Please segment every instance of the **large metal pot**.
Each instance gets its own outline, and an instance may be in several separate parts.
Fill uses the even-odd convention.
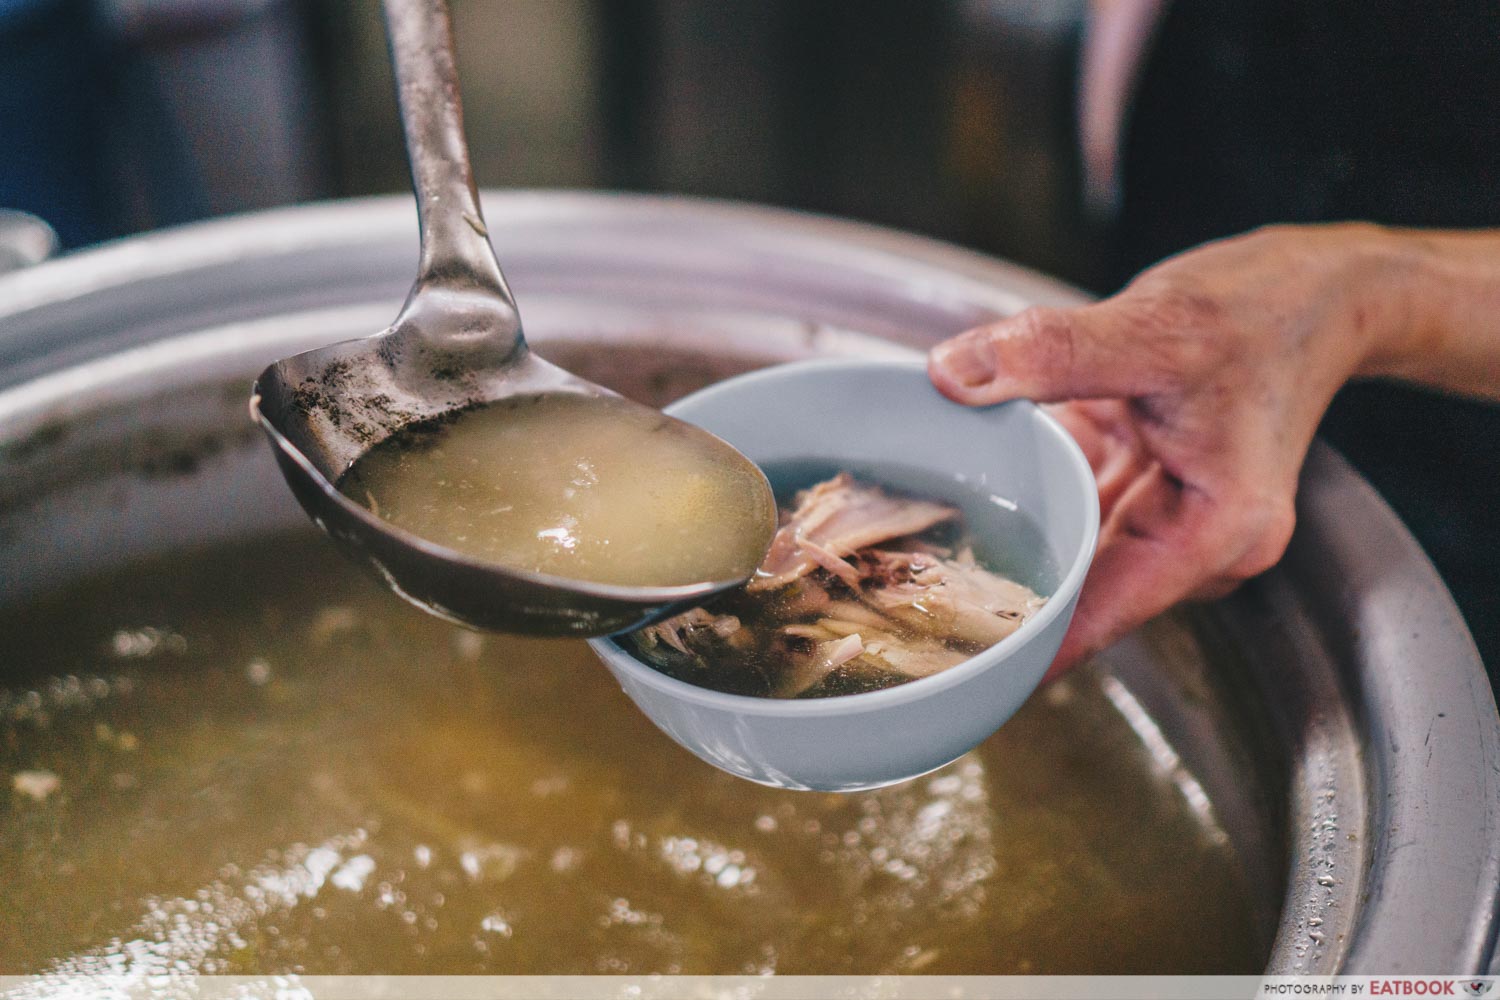
[[[1418,547],[1372,490],[1331,450],[1315,446],[1303,477],[1297,534],[1282,565],[1217,605],[1165,618],[1105,655],[1109,696],[1192,807],[1231,838],[1274,930],[1271,972],[1484,972],[1492,958],[1500,865],[1500,720],[1478,656],[1451,599]],[[286,210],[130,240],[0,278],[0,603],[143,553],[270,528],[301,518],[244,412],[250,377],[274,357],[384,327],[404,292],[415,260],[415,220],[405,198]],[[1028,304],[1080,302],[1079,293],[1027,271],[910,236],[777,211],[666,199],[569,194],[492,194],[485,199],[492,230],[539,350],[587,376],[663,400],[713,378],[775,361],[826,353],[900,353]]]

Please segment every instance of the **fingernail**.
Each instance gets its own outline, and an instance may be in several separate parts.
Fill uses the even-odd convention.
[[[935,348],[933,352],[933,362],[956,382],[965,387],[977,387],[991,382],[996,375],[995,352],[987,337],[970,333],[948,341]]]

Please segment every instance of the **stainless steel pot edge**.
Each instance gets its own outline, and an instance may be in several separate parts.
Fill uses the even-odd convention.
[[[148,321],[164,335],[256,315],[259,301],[245,295],[244,271],[249,267],[263,276],[265,286],[292,300],[327,300],[326,272],[357,259],[370,271],[374,261],[398,262],[391,274],[408,274],[417,255],[415,210],[399,196],[307,205],[194,224],[120,240],[49,261],[0,277],[0,386],[28,378],[42,352],[77,362],[125,343],[98,336],[85,345],[68,342],[56,317],[76,310],[86,320],[90,301],[110,295],[128,303],[137,323]],[[501,212],[506,225],[492,227],[492,238],[505,258],[553,253],[542,227],[572,235],[586,229],[601,246],[685,227],[723,235],[723,254],[695,259],[667,250],[658,260],[664,266],[690,266],[705,273],[732,268],[745,250],[769,244],[790,263],[782,273],[765,275],[770,280],[803,281],[808,261],[825,261],[865,277],[880,276],[913,304],[964,303],[974,320],[1013,313],[1031,304],[1069,304],[1081,301],[1078,291],[1043,275],[939,242],[831,218],[720,201],[575,192],[485,192],[485,210]],[[903,263],[916,258],[941,271],[942,280],[913,279]],[[207,292],[214,309],[182,293],[181,277],[196,275],[195,294]],[[28,321],[43,314],[51,317],[45,326]],[[514,280],[525,282],[524,266]]]
[[[1312,600],[1336,645],[1333,653],[1361,715],[1364,766],[1374,837],[1367,845],[1361,892],[1377,920],[1361,918],[1344,947],[1343,971],[1483,971],[1494,944],[1496,884],[1500,877],[1496,765],[1500,725],[1483,669],[1447,592],[1394,515],[1345,464],[1320,445],[1310,458],[1302,498],[1303,523],[1286,565],[1326,584]],[[42,314],[82,297],[179,273],[278,258],[300,247],[338,252],[410,233],[411,214],[403,199],[377,199],[368,203],[295,209],[193,227],[116,244],[0,279],[0,358],[53,368],[71,349],[55,340],[27,336],[26,313]],[[829,253],[859,256],[878,272],[947,270],[957,275],[926,289],[913,283],[910,294],[967,298],[1002,312],[1039,300],[1061,305],[1082,300],[1076,292],[1029,272],[921,239],[847,223],[745,207],[652,198],[524,193],[486,196],[487,209],[497,221],[550,220],[580,216],[650,226],[699,220],[762,242],[784,239],[807,250],[826,240]],[[1447,670],[1369,670],[1366,654],[1383,663],[1442,662]],[[1420,568],[1393,580],[1385,572],[1394,552]],[[1415,604],[1424,604],[1418,629],[1405,628]],[[1288,924],[1290,905],[1278,937],[1306,931]],[[1306,839],[1294,829],[1289,840],[1296,851]],[[1425,932],[1413,941],[1410,928],[1419,925]],[[1394,551],[1374,543],[1394,538]],[[1460,744],[1479,751],[1465,759]],[[1446,910],[1433,900],[1455,900]]]
[[[1383,499],[1331,449],[1320,445],[1310,454],[1299,491],[1299,533],[1286,558],[1304,600],[1316,610],[1356,709],[1364,741],[1371,842],[1365,845],[1367,863],[1360,903],[1364,915],[1349,942],[1344,971],[1353,974],[1450,972],[1465,975],[1487,971],[1495,946],[1500,860],[1500,722],[1492,689],[1462,616],[1428,558]],[[1410,672],[1351,669],[1351,663],[1412,663]],[[1427,671],[1424,664],[1451,660],[1472,665],[1463,671]],[[1478,752],[1463,756],[1452,751],[1465,744]]]

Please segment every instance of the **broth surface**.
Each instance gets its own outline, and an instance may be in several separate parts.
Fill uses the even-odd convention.
[[[1269,944],[1252,926],[1250,897],[1223,832],[1193,813],[1086,671],[1047,689],[981,748],[933,776],[859,796],[786,792],[745,783],[701,763],[649,725],[580,642],[507,639],[462,631],[408,607],[350,567],[312,530],[136,564],[0,615],[0,964],[0,973],[42,973],[59,992],[87,972],[348,973],[1249,973],[1262,968]]]
[[[1005,638],[1038,611],[1059,580],[1058,563],[1037,524],[1017,503],[969,480],[902,465],[801,460],[763,466],[777,497],[782,526],[755,580],[779,579],[787,582],[731,590],[694,609],[621,638],[620,644],[648,666],[688,683],[733,694],[789,698],[832,697],[884,689],[948,670]],[[824,562],[791,580],[787,569],[807,559],[797,540],[805,537],[845,562],[849,577],[836,576]],[[890,553],[922,548],[931,559],[912,563]],[[857,655],[832,660],[830,650],[850,650],[845,641],[856,642]],[[908,501],[927,510],[912,521]],[[891,586],[906,595],[891,599]]]
[[[774,501],[758,469],[711,434],[621,398],[551,393],[506,400],[459,414],[455,419],[407,427],[360,458],[339,480],[339,490],[392,524],[458,552],[501,565],[571,579],[632,586],[671,586],[745,578],[757,565],[775,527]]]

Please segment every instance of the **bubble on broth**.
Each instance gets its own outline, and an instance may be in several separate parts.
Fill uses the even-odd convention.
[[[387,974],[1251,972],[1262,967],[1270,944],[1256,930],[1240,863],[1222,834],[1193,811],[1089,673],[1063,681],[1068,698],[1037,698],[981,748],[933,775],[879,791],[850,795],[787,792],[744,783],[694,759],[640,717],[582,643],[485,637],[479,648],[455,639],[465,633],[400,604],[306,532],[171,556],[86,581],[39,602],[0,612],[0,660],[26,667],[7,676],[0,715],[0,772],[48,771],[59,784],[43,801],[13,794],[0,811],[0,972],[38,975],[37,995],[65,995],[86,975]],[[100,651],[112,634],[148,622],[187,638],[186,650],[165,658],[116,661]],[[263,685],[245,676],[248,662],[272,665]]]

